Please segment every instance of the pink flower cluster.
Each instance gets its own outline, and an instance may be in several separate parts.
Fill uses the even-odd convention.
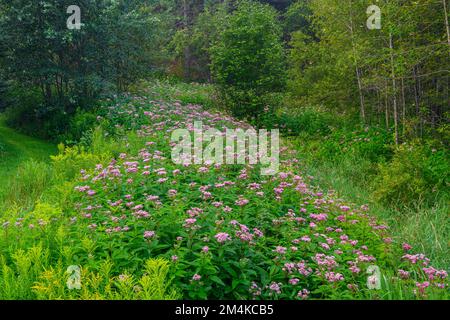
[[[230,241],[232,240],[228,233],[219,233],[215,235],[216,240],[220,243],[224,243],[225,242]]]

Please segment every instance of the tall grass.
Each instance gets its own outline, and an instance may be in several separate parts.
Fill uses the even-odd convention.
[[[23,202],[19,194],[26,195],[26,199],[35,197],[44,184],[48,173],[48,169],[45,164],[49,162],[51,153],[53,155],[57,148],[51,144],[19,133],[10,128],[5,125],[6,120],[3,114],[0,114],[0,207],[1,209],[3,201]],[[28,182],[32,183],[29,187],[20,185]],[[31,168],[32,172],[27,174],[27,168]]]
[[[24,208],[27,208],[33,205],[47,188],[53,184],[53,171],[51,166],[47,163],[31,159],[26,161],[19,165],[16,172],[6,183],[8,186],[0,200],[4,207],[14,205],[14,204],[19,205]]]

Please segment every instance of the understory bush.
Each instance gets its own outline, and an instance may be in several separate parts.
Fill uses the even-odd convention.
[[[60,132],[58,136],[57,135],[58,142],[61,142],[73,144],[78,142],[83,139],[89,139],[91,135],[91,130],[96,127],[97,121],[97,117],[94,110],[87,111],[82,109],[77,109],[74,115],[70,116],[69,124],[65,132]]]
[[[403,144],[396,150],[390,162],[379,165],[379,174],[376,178],[374,185],[376,199],[392,206],[396,206],[427,203],[426,204],[434,203],[440,197],[447,193],[450,182],[449,174],[450,170],[450,159],[447,150],[437,150],[416,142]]]
[[[4,144],[0,141],[0,159],[4,156],[6,152],[6,148]]]
[[[212,64],[211,68],[214,79],[218,86],[222,103],[236,116],[242,118],[258,118],[263,112],[268,103],[268,93],[278,91],[284,86],[283,71],[283,48],[281,38],[281,29],[277,19],[276,11],[269,6],[249,1],[244,1],[239,3],[236,10],[224,21],[225,25],[210,50]]]
[[[282,104],[282,97],[279,97],[279,102],[271,104],[275,108],[268,108],[266,112],[261,117],[259,125],[264,128],[278,128],[286,136],[292,136],[307,135],[311,138],[322,137],[326,136],[331,133],[335,125],[335,118],[328,112],[317,109],[315,110],[305,109],[297,111],[287,110],[275,107]]]
[[[89,132],[97,122],[95,108],[97,104],[96,100],[92,99],[86,99],[83,103],[83,108],[76,106],[73,100],[67,97],[63,98],[54,97],[51,101],[46,101],[42,98],[40,90],[34,87],[24,88],[17,86],[11,86],[7,93],[6,106],[2,113],[2,117],[6,125],[30,136],[37,137],[58,143],[60,142],[74,144],[84,137],[89,136]]]
[[[425,141],[416,140],[404,143],[397,147],[393,144],[390,132],[375,126],[362,127],[349,129],[346,125],[338,127],[333,125],[333,121],[326,116],[320,116],[318,112],[304,112],[296,116],[288,116],[289,120],[285,122],[287,128],[291,122],[299,125],[286,133],[293,133],[291,140],[295,142],[296,149],[300,152],[307,161],[324,161],[330,165],[336,164],[343,170],[350,168],[349,172],[342,173],[344,177],[361,187],[371,191],[373,200],[393,208],[430,206],[441,198],[448,196],[449,174],[449,155],[444,146]]]
[[[328,134],[324,136],[320,143],[319,149],[316,155],[320,158],[332,160],[341,156],[348,157],[360,157],[375,163],[389,160],[392,154],[392,147],[389,143],[389,135],[382,129],[374,127],[365,127],[357,129],[349,130],[348,128],[334,129]]]
[[[49,106],[51,105],[44,106],[38,103],[39,99],[31,96],[28,102],[26,98],[18,105],[13,105],[5,110],[4,115],[7,125],[18,130],[19,131],[31,136],[50,140],[57,141],[59,136],[66,132],[70,122],[71,115],[63,111],[61,105]]]

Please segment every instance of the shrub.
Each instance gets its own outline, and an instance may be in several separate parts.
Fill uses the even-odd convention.
[[[433,202],[440,193],[444,193],[449,184],[449,173],[450,171],[448,151],[442,150],[438,151],[417,142],[402,144],[395,152],[392,161],[379,165],[380,173],[374,182],[375,191],[374,196],[378,200],[393,206],[417,204],[424,202],[429,203]]]
[[[65,133],[62,134],[59,140],[70,144],[75,143],[79,141],[83,138],[88,139],[93,130],[97,124],[97,118],[96,114],[92,111],[86,111],[81,109],[77,109],[76,113],[71,117],[69,125]]]
[[[62,144],[58,144],[59,154],[55,156],[51,156],[53,166],[55,174],[58,178],[61,181],[73,179],[75,177],[79,174],[81,169],[85,168],[88,166],[94,166],[100,162],[100,157],[91,153],[86,152],[84,148],[76,146],[72,147],[66,147]]]
[[[40,122],[38,122],[35,115],[36,111],[35,110],[42,102],[42,98],[37,90],[25,90],[18,87],[14,87],[8,92],[7,101],[7,107],[3,113],[6,125],[19,129],[22,131],[29,131],[24,128],[30,128],[29,132],[34,132],[34,134],[41,131],[40,126]]]
[[[261,116],[266,114],[269,110],[267,97],[269,95],[258,95],[256,91],[252,89],[242,90],[231,87],[224,89],[223,87],[218,93],[219,100],[223,106],[231,112],[235,116],[239,118],[245,118],[251,121],[251,122],[259,124],[261,121]]]
[[[283,48],[281,40],[281,30],[277,18],[276,11],[269,6],[249,1],[244,1],[239,4],[235,12],[230,15],[223,30],[220,32],[219,39],[211,48],[212,72],[218,85],[221,96],[234,114],[239,117],[256,117],[262,113],[265,104],[264,93],[276,91],[283,87]]]
[[[324,136],[330,134],[334,121],[333,117],[327,113],[316,110],[305,109],[294,113],[285,111],[276,116],[276,120],[280,129],[288,135],[296,136],[302,134],[307,134],[311,136]],[[266,116],[270,119],[275,118],[269,114]]]
[[[8,84],[2,77],[0,73],[0,113],[6,107],[7,101],[6,102],[7,98]]]
[[[0,141],[0,159],[3,157],[6,152],[6,148],[4,144]]]
[[[318,152],[318,156],[327,159],[333,160],[342,156],[347,157],[360,157],[375,163],[390,159],[392,152],[389,143],[389,136],[386,131],[373,127],[368,127],[352,130],[345,128],[335,129],[321,141]]]

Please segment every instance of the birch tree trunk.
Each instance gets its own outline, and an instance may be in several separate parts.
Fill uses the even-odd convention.
[[[189,79],[190,75],[190,71],[191,59],[190,49],[188,45],[186,45],[183,52],[184,56],[183,73],[185,79]],[[185,29],[186,32],[189,32],[189,7],[188,0],[183,0],[183,25]]]
[[[349,15],[350,19],[350,30],[352,46],[353,53],[353,57],[355,68],[358,87],[360,104],[360,115],[363,123],[365,124],[366,122],[365,104],[364,97],[362,90],[362,84],[360,71],[356,55],[357,52],[354,40],[354,30],[353,23],[352,10],[352,6],[350,5],[350,11]],[[352,1],[349,3],[352,4]]]
[[[397,92],[395,74],[395,68],[393,50],[393,40],[392,33],[390,33],[389,36],[390,55],[391,59],[391,73],[393,92],[393,104],[394,120],[395,140],[395,144],[398,145],[399,143],[398,122],[398,118],[397,97]]]
[[[448,18],[447,5],[446,0],[442,0],[443,5],[444,9],[445,21],[446,30],[447,34],[448,44],[450,47],[450,30]]]

